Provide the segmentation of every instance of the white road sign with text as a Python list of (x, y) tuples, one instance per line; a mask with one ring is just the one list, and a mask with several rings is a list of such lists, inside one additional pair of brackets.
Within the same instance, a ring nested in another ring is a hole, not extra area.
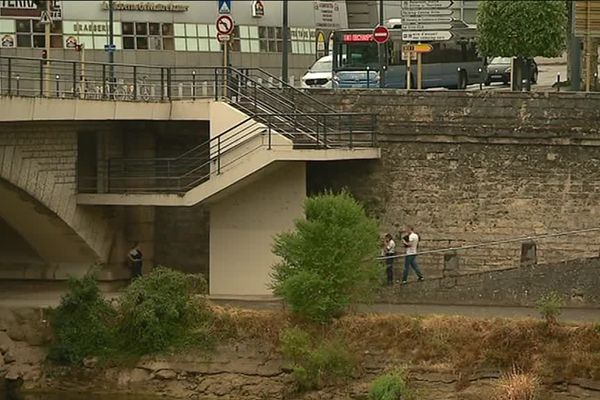
[(447, 31), (406, 31), (402, 33), (402, 40), (407, 41), (443, 41), (452, 39), (452, 34)]

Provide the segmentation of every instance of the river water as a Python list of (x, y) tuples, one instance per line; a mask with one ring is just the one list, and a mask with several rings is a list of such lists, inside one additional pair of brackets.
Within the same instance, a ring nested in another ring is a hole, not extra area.
[[(106, 395), (100, 396), (82, 393), (78, 394), (74, 393), (70, 394), (63, 393), (47, 394), (10, 394), (5, 391), (3, 392), (0, 388), (0, 400), (158, 400), (158, 397), (135, 396), (117, 395)], [(168, 399), (161, 397), (160, 400), (168, 400)]]

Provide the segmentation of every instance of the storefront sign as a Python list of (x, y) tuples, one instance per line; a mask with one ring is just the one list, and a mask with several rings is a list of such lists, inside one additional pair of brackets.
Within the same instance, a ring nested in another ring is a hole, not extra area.
[[(40, 18), (42, 10), (39, 10), (33, 0), (0, 0), (0, 16), (9, 16), (19, 18)], [(51, 12), (50, 16), (53, 21), (62, 20), (62, 0), (49, 0), (50, 4)]]
[(338, 1), (329, 1), (315, 0), (313, 2), (315, 14), (316, 27), (321, 28), (326, 28), (337, 29), (341, 28), (340, 17), (340, 9)]
[(254, 0), (252, 3), (252, 16), (255, 17), (259, 18), (264, 16), (265, 12), (264, 6), (264, 2), (261, 0)]
[[(165, 3), (157, 2), (141, 2), (119, 1), (113, 1), (113, 11), (135, 11), (142, 12), (146, 11), (157, 12), (187, 12), (190, 6), (188, 5), (180, 4), (172, 2)], [(109, 10), (109, 1), (104, 1), (101, 7), (105, 10)]]
[(3, 35), (0, 40), (0, 44), (2, 48), (10, 48), (15, 47), (15, 40), (14, 35), (8, 34), (4, 35)]
[(95, 23), (73, 23), (73, 30), (82, 33), (104, 33), (108, 31), (108, 23)]

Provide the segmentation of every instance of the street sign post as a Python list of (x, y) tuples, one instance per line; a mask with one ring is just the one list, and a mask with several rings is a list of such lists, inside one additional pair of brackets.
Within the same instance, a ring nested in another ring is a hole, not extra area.
[(231, 35), (224, 34), (218, 33), (217, 36), (217, 40), (222, 43), (225, 42), (229, 41), (231, 39)]
[(232, 33), (234, 29), (234, 23), (232, 18), (228, 15), (222, 15), (217, 18), (216, 25), (216, 27), (218, 32), (224, 35), (228, 35)]
[(443, 41), (450, 40), (453, 36), (451, 32), (447, 31), (410, 31), (406, 32), (402, 32), (402, 41)]
[(373, 40), (378, 43), (381, 44), (386, 43), (389, 38), (389, 31), (386, 26), (381, 25), (379, 25), (374, 28), (373, 33)]
[[(452, 39), (452, 33), (451, 33), (453, 17), (452, 16), (453, 12), (450, 8), (453, 4), (453, 0), (402, 0), (401, 4), (402, 8), (402, 41), (415, 42), (443, 41)], [(411, 79), (410, 68), (411, 54), (417, 53), (417, 89), (422, 89), (422, 54), (427, 53), (433, 50), (432, 45), (419, 43), (403, 46), (403, 51), (407, 53), (407, 89), (410, 89)]]

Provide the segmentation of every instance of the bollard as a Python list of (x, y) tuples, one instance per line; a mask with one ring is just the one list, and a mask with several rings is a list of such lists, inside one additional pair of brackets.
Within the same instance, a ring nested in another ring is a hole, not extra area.
[(367, 73), (367, 87), (369, 90), (370, 86), (370, 68), (368, 65), (366, 69)]
[(520, 266), (523, 267), (532, 266), (537, 264), (537, 248), (536, 243), (532, 240), (521, 243), (521, 249)]
[(16, 76), (16, 92), (17, 96), (19, 95), (20, 83), (20, 76), (18, 73)]
[(557, 75), (557, 79), (556, 83), (557, 87), (557, 91), (560, 92), (560, 83), (561, 81), (560, 76), (560, 72), (558, 72)]
[(195, 100), (196, 94), (196, 72), (194, 69), (192, 72), (192, 99)]
[(56, 75), (55, 77), (56, 81), (56, 96), (57, 98), (60, 97), (60, 83), (59, 78), (60, 80), (60, 75)]
[(457, 251), (452, 251), (454, 252), (444, 254), (444, 258), (443, 269), (442, 273), (444, 278), (451, 277), (455, 277), (460, 275), (459, 270), (459, 257)]
[(183, 98), (183, 83), (179, 83), (178, 86), (178, 98)]
[(208, 82), (206, 81), (205, 80), (202, 84), (202, 93), (203, 97), (207, 97), (208, 95)]
[(479, 83), (479, 87), (481, 91), (483, 88), (483, 81), (482, 72), (482, 68), (480, 68), (478, 69), (480, 81)]

